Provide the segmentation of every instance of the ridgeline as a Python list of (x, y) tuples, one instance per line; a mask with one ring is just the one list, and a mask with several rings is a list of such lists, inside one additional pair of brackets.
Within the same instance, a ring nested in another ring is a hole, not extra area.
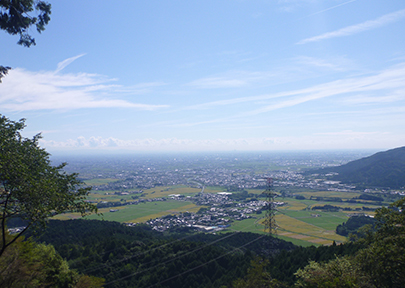
[(401, 147), (383, 152), (379, 152), (371, 156), (359, 159), (337, 167), (330, 167), (308, 172), (326, 174), (333, 172), (338, 173), (337, 175), (330, 176), (330, 180), (340, 181), (347, 184), (354, 184), (360, 188), (378, 187), (382, 188), (399, 189), (405, 186), (405, 147)]

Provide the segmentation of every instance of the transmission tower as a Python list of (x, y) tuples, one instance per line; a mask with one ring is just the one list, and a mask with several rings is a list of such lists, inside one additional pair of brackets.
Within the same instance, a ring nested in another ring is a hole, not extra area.
[(265, 209), (266, 211), (264, 223), (265, 227), (265, 231), (267, 231), (271, 237), (273, 235), (276, 233), (276, 224), (275, 220), (276, 206), (274, 202), (274, 198), (276, 194), (272, 191), (273, 183), (273, 178), (267, 178), (267, 185), (266, 190), (261, 194), (265, 194), (266, 198), (266, 204)]

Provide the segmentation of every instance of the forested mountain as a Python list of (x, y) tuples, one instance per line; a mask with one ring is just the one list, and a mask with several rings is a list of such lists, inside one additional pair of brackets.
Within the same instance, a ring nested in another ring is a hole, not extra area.
[(102, 277), (106, 279), (106, 287), (220, 287), (231, 283), (236, 279), (244, 276), (252, 260), (256, 254), (278, 252), (284, 250), (290, 250), (295, 247), (292, 243), (258, 234), (233, 232), (219, 235), (191, 234), (185, 234), (165, 235), (151, 230), (146, 226), (128, 227), (120, 223), (94, 220), (72, 220), (68, 221), (50, 221), (47, 231), (36, 241), (52, 244), (62, 257), (68, 260), (70, 267), (84, 274)]
[(405, 147), (393, 149), (383, 152), (379, 152), (371, 156), (359, 159), (340, 166), (321, 169), (310, 173), (324, 173), (335, 172), (339, 174), (331, 177), (331, 179), (343, 182), (344, 183), (352, 183), (364, 188), (369, 187), (388, 187), (392, 189), (398, 189), (405, 186)]
[(290, 285), (294, 284), (295, 278), (294, 273), (300, 268), (304, 267), (312, 260), (324, 261), (333, 259), (338, 255), (350, 255), (359, 249), (356, 245), (347, 245), (315, 247), (304, 248), (295, 246), (289, 242), (258, 234), (235, 232), (217, 235), (209, 234), (196, 234), (178, 233), (165, 235), (151, 230), (146, 226), (127, 227), (117, 222), (80, 220), (50, 221), (47, 231), (36, 241), (52, 244), (62, 257), (68, 260), (70, 267), (84, 274), (105, 278), (107, 287), (233, 287), (233, 283), (236, 279), (245, 277), (253, 259), (260, 255), (271, 259), (269, 268), (273, 276)]

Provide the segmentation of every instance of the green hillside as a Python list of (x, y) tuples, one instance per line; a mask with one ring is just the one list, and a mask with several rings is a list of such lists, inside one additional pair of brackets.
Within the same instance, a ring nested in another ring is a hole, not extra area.
[(392, 189), (399, 189), (405, 186), (405, 147), (401, 147), (394, 149), (377, 153), (371, 156), (352, 161), (344, 165), (336, 167), (328, 168), (316, 171), (322, 173), (335, 172), (340, 173), (331, 177), (331, 179), (347, 183), (355, 184), (361, 187), (388, 187)]

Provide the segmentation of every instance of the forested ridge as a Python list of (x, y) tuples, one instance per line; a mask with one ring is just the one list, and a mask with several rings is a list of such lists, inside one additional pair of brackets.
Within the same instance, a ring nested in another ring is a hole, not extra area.
[(296, 280), (294, 274), (298, 269), (306, 266), (310, 260), (323, 261), (333, 259), (338, 255), (351, 255), (357, 251), (360, 246), (355, 244), (314, 247), (298, 247), (288, 242), (259, 234), (236, 232), (217, 235), (209, 234), (196, 234), (178, 233), (166, 235), (152, 231), (147, 226), (127, 227), (121, 223), (93, 220), (80, 220), (60, 221), (52, 220), (46, 231), (37, 241), (52, 244), (62, 257), (68, 260), (70, 267), (84, 274), (106, 278), (107, 287), (231, 287), (236, 279), (245, 277), (253, 260), (260, 255), (270, 259), (268, 269), (274, 277), (291, 286)]
[(232, 287), (236, 288), (257, 287), (340, 287), (402, 287), (405, 280), (405, 197), (386, 208), (377, 209), (373, 225), (360, 227), (368, 222), (361, 218), (354, 218), (343, 226), (350, 228), (348, 233), (358, 228), (347, 243), (338, 245), (302, 247), (265, 235), (251, 233), (231, 232), (216, 235), (212, 234), (191, 234), (186, 231), (171, 233), (158, 233), (145, 226), (128, 227), (120, 223), (94, 220), (50, 221), (45, 233), (34, 239), (41, 243), (52, 244), (61, 256), (66, 259), (70, 267), (81, 274), (105, 279), (105, 287)]
[(388, 187), (392, 189), (398, 189), (405, 186), (405, 147), (398, 148), (386, 151), (377, 153), (368, 157), (362, 158), (337, 167), (330, 167), (319, 170), (310, 171), (310, 173), (322, 173), (337, 172), (338, 175), (331, 176), (331, 179), (341, 181), (344, 183), (352, 183), (364, 188), (371, 187)]

